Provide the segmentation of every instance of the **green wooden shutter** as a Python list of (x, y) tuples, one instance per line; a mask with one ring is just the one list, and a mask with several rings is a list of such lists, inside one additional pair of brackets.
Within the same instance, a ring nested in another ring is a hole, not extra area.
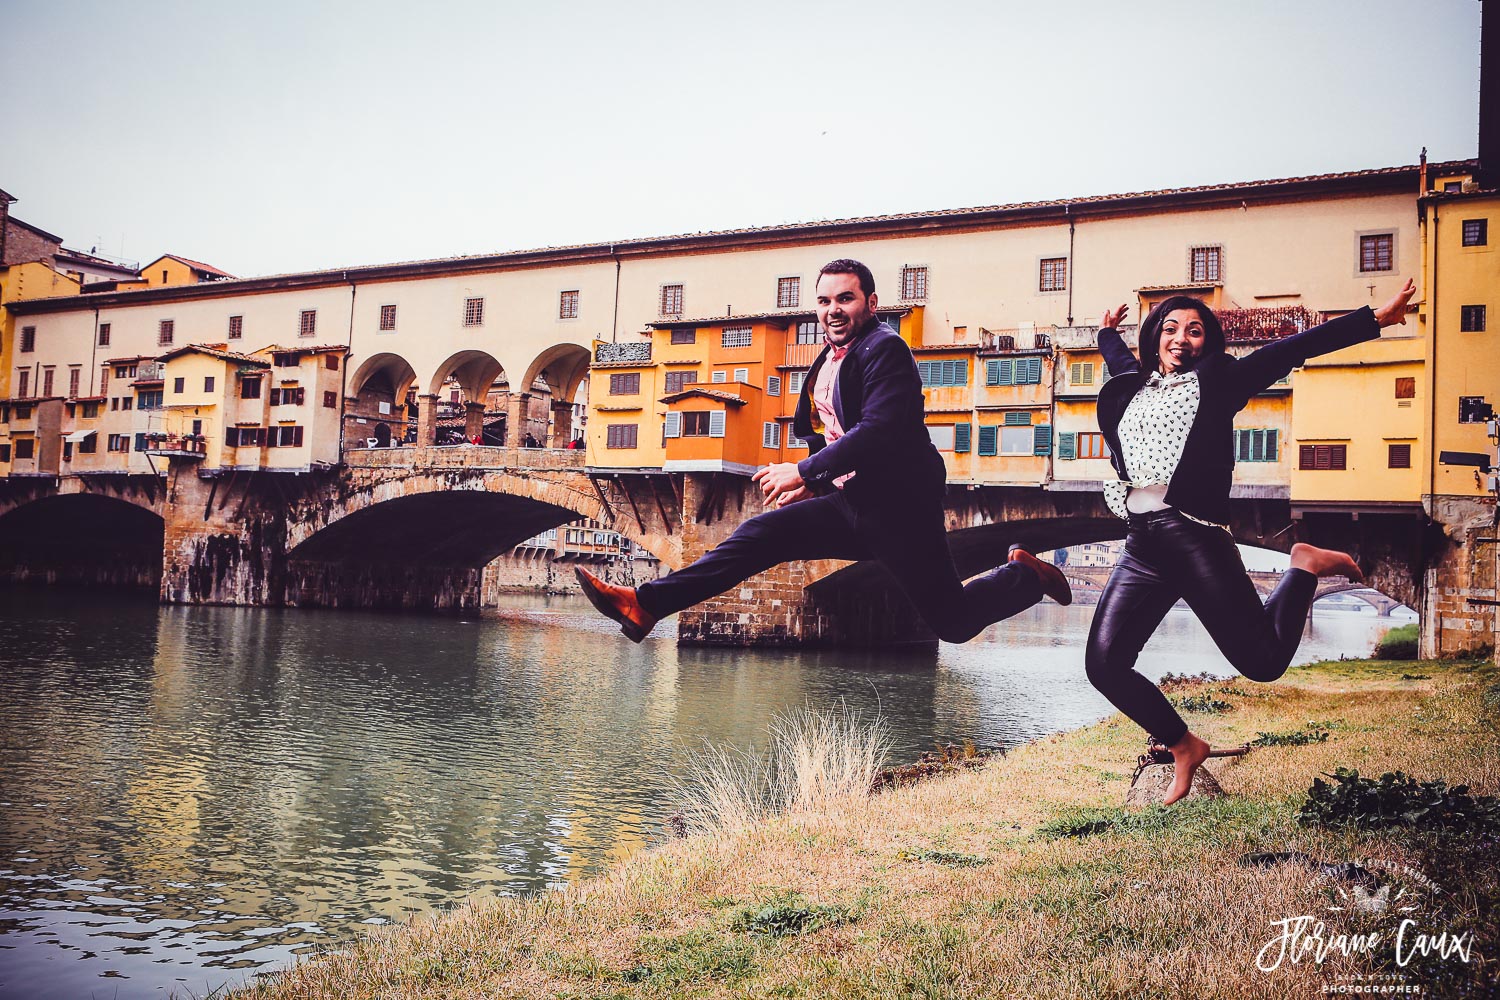
[(1269, 429), (1265, 431), (1265, 460), (1269, 462), (1275, 462), (1279, 461), (1278, 445), (1278, 429)]
[(954, 425), (954, 453), (966, 453), (970, 451), (971, 427), (970, 422), (963, 422)]
[(998, 427), (981, 425), (979, 429), (978, 454), (982, 456), (994, 456), (998, 454)]
[(1052, 450), (1051, 426), (1044, 424), (1034, 426), (1034, 455), (1050, 455)]
[(1004, 422), (1006, 426), (1030, 426), (1032, 422), (1031, 414), (1026, 411), (1010, 411), (1005, 413), (1004, 418)]
[(921, 382), (924, 387), (932, 385), (933, 380), (931, 371), (932, 363), (924, 361), (919, 361), (917, 365)]
[(1058, 435), (1057, 457), (1062, 460), (1076, 460), (1076, 432), (1065, 432)]
[(1021, 359), (1017, 362), (1017, 368), (1015, 384), (1039, 384), (1041, 380), (1041, 359), (1037, 357)]

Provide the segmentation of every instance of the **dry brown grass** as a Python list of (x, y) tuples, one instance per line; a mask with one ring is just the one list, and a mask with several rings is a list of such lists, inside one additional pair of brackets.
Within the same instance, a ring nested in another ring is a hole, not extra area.
[[(1419, 843), (1402, 833), (1299, 828), (1292, 817), (1313, 777), (1342, 765), (1373, 774), (1396, 769), (1494, 794), (1500, 789), (1493, 668), (1421, 663), (1427, 681), (1400, 680), (1412, 663), (1339, 663), (1297, 670), (1276, 685), (1209, 686), (1235, 710), (1191, 720), (1215, 744), (1235, 744), (1318, 720), (1330, 725), (1327, 743), (1257, 749), (1245, 758), (1210, 764), (1232, 797), (1137, 814), (1140, 829), (1049, 839), (1038, 830), (1081, 809), (1112, 810), (1123, 801), (1140, 734), (1120, 717), (1028, 745), (979, 770), (876, 796), (822, 795), (812, 809), (791, 802), (785, 815), (731, 832), (689, 838), (637, 855), (599, 879), (535, 899), (488, 901), (371, 936), (245, 993), (256, 998), (681, 997), (1303, 997), (1375, 967), (1357, 956), (1260, 972), (1254, 956), (1273, 934), (1268, 921), (1305, 913), (1326, 915), (1333, 889), (1293, 865), (1254, 870), (1235, 863), (1247, 851), (1300, 850), (1316, 857), (1426, 864)], [(790, 906), (836, 905), (851, 919), (801, 936), (774, 938), (734, 930), (734, 916), (767, 903)], [(1473, 924), (1496, 894), (1493, 867), (1469, 875), (1477, 884), (1448, 897), (1449, 912)], [(978, 866), (944, 864), (958, 854), (984, 859)], [(1479, 976), (1495, 977), (1493, 952)]]

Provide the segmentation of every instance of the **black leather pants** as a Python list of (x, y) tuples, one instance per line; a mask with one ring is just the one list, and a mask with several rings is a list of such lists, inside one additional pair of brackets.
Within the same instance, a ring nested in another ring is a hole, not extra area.
[(1187, 726), (1156, 685), (1134, 669), (1140, 652), (1173, 604), (1184, 598), (1230, 663), (1243, 675), (1258, 682), (1274, 681), (1284, 674), (1298, 646), (1317, 587), (1317, 577), (1303, 570), (1289, 568), (1264, 606), (1247, 575), (1233, 538), (1224, 529), (1199, 524), (1171, 508), (1140, 515), (1132, 514), (1124, 552), (1105, 587), (1093, 619), (1086, 651), (1086, 667), (1089, 680), (1112, 704), (1165, 746), (1177, 743), (1187, 731)]

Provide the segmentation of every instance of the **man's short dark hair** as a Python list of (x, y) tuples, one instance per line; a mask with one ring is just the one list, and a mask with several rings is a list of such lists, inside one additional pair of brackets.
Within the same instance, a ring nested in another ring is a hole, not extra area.
[(875, 293), (875, 284), (872, 272), (867, 266), (857, 260), (840, 258), (832, 261), (824, 265), (820, 270), (815, 285), (822, 276), (829, 274), (852, 274), (857, 276), (861, 291), (867, 296)]

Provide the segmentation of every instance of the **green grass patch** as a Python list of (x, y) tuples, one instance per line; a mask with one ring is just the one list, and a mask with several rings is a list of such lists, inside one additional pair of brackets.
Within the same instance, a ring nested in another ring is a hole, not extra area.
[(828, 926), (838, 926), (852, 922), (858, 916), (851, 908), (836, 904), (819, 905), (810, 903), (799, 893), (786, 893), (759, 905), (744, 907), (734, 915), (729, 925), (731, 930), (756, 935), (771, 937), (800, 936)]
[(1421, 782), (1403, 772), (1385, 773), (1376, 779), (1361, 776), (1357, 770), (1340, 768), (1326, 777), (1333, 779), (1331, 783), (1316, 778), (1296, 819), (1304, 825), (1329, 826), (1355, 826), (1365, 829), (1405, 827), (1438, 834), (1500, 834), (1500, 800), (1493, 796), (1470, 796), (1466, 784), (1450, 788), (1441, 780)]
[(1263, 801), (1234, 796), (1210, 799), (1190, 799), (1170, 807), (1156, 806), (1137, 811), (1128, 811), (1122, 807), (1068, 809), (1038, 827), (1033, 836), (1040, 840), (1079, 839), (1108, 834), (1182, 837), (1199, 842), (1217, 842), (1241, 835), (1290, 826), (1291, 803), (1283, 801)]
[(1220, 714), (1231, 711), (1234, 707), (1232, 703), (1219, 699), (1208, 693), (1180, 696), (1168, 699), (1181, 711), (1191, 713)]
[(897, 855), (901, 860), (933, 863), (949, 867), (976, 867), (988, 863), (986, 858), (980, 856), (958, 852), (935, 850), (923, 850), (913, 851), (903, 850)]
[(746, 941), (725, 938), (711, 931), (699, 930), (668, 938), (643, 937), (637, 947), (637, 964), (616, 974), (621, 981), (667, 987), (675, 987), (698, 981), (708, 980), (734, 982), (749, 978), (755, 973), (757, 952), (754, 946)]
[(1309, 744), (1326, 742), (1330, 734), (1326, 728), (1320, 728), (1310, 722), (1305, 729), (1275, 732), (1258, 732), (1257, 739), (1251, 742), (1250, 746), (1304, 746)]
[(1377, 641), (1372, 657), (1381, 660), (1414, 660), (1418, 654), (1419, 631), (1416, 622), (1391, 628)]

